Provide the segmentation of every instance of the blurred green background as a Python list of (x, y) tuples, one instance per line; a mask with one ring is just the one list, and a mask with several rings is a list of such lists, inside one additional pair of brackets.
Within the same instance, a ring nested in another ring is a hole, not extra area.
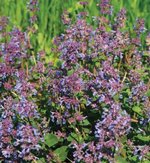
[[(38, 32), (37, 33), (32, 40), (34, 47), (36, 47), (36, 51), (43, 49), (45, 50), (48, 55), (53, 57), (55, 56), (50, 55), (50, 50), (51, 40), (56, 36), (63, 32), (64, 26), (61, 21), (61, 15), (65, 8), (67, 10), (71, 13), (72, 18), (73, 16), (74, 18), (76, 14), (81, 11), (88, 11), (90, 16), (97, 16), (99, 13), (99, 7), (95, 4), (99, 4), (99, 0), (86, 0), (90, 3), (89, 4), (85, 9), (79, 4), (80, 0), (39, 0), (39, 6), (40, 10), (38, 13), (38, 20), (36, 26), (38, 28)], [(23, 30), (27, 29), (26, 28), (29, 24), (29, 14), (27, 10), (26, 3), (27, 5), (28, 0), (0, 0), (0, 16), (8, 16), (10, 19), (10, 27), (11, 27), (15, 26), (21, 28)], [(113, 5), (114, 9), (114, 13), (117, 13), (122, 7), (126, 8), (127, 12), (127, 15), (129, 23), (128, 24), (132, 27), (137, 17), (140, 17), (145, 19), (146, 24), (146, 28), (149, 29), (150, 25), (150, 0), (110, 0)]]

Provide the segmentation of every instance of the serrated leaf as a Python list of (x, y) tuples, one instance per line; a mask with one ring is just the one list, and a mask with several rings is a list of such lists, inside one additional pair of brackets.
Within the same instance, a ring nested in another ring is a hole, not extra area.
[(65, 161), (65, 160), (67, 157), (68, 152), (67, 149), (69, 147), (65, 146), (63, 146), (61, 147), (56, 149), (54, 152), (56, 154), (60, 161)]
[(44, 138), (45, 142), (45, 144), (49, 146), (50, 147), (58, 143), (58, 139), (56, 135), (52, 134), (46, 134)]

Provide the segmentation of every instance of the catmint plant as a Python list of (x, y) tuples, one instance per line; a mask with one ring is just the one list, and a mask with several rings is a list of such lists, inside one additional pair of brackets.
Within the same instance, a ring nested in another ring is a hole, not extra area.
[[(56, 63), (46, 61), (46, 53), (42, 50), (36, 52), (31, 45), (30, 38), (30, 34), (31, 30), (22, 31), (18, 28), (14, 28), (7, 32), (8, 19), (4, 17), (0, 18), (0, 122), (0, 159), (4, 162), (78, 162), (88, 163), (107, 162), (145, 162), (150, 160), (149, 145), (150, 99), (149, 82), (149, 63), (150, 59), (149, 54), (149, 34), (147, 37), (143, 19), (138, 19), (132, 30), (128, 31), (127, 24), (128, 19), (126, 16), (127, 10), (121, 9), (118, 14), (113, 15), (111, 1), (107, 0), (101, 0), (99, 5), (100, 9), (100, 16), (95, 17), (94, 22), (94, 26), (88, 23), (87, 16), (84, 11), (88, 4), (87, 0), (77, 4), (82, 6), (83, 11), (78, 14), (75, 22), (72, 20), (68, 11), (64, 11), (62, 18), (63, 23), (65, 27), (64, 33), (54, 39), (52, 53), (60, 55)], [(31, 18), (31, 27), (35, 27), (34, 24), (37, 19), (36, 14), (38, 10), (38, 0), (31, 0), (28, 4), (28, 8)], [(145, 37), (145, 47), (141, 41)]]

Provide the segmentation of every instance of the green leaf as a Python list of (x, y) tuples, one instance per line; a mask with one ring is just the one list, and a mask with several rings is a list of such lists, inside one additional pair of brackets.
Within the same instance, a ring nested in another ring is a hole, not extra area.
[(150, 91), (149, 89), (146, 93), (146, 96), (149, 97), (150, 97)]
[(116, 163), (127, 163), (126, 159), (120, 156), (117, 156), (116, 159)]
[(126, 92), (128, 95), (128, 97), (131, 93), (131, 90), (129, 89), (127, 89)]
[(58, 139), (56, 135), (52, 134), (46, 134), (44, 138), (45, 142), (45, 144), (49, 146), (50, 147), (58, 143)]
[(71, 133), (71, 135), (67, 137), (67, 140), (73, 142), (71, 141), (76, 141), (80, 143), (84, 142), (83, 141), (82, 135), (81, 135), (77, 133)]
[(139, 114), (141, 113), (141, 108), (138, 106), (134, 106), (132, 109), (133, 111)]
[(113, 97), (115, 101), (118, 101), (119, 99), (119, 94), (115, 94)]
[(130, 161), (136, 162), (137, 160), (137, 156), (130, 156), (128, 157)]
[(43, 35), (42, 33), (38, 33), (38, 43), (41, 44), (42, 44), (43, 40), (44, 40)]
[(143, 56), (149, 57), (150, 55), (150, 53), (146, 52), (145, 53), (144, 51)]
[(83, 130), (85, 134), (89, 134), (91, 130), (88, 128), (83, 128)]
[(65, 160), (67, 157), (68, 152), (67, 149), (69, 147), (65, 146), (63, 146), (61, 147), (56, 149), (54, 152), (58, 157), (60, 161), (65, 161)]
[(34, 27), (37, 31), (38, 29), (38, 25), (36, 24), (34, 24)]
[(138, 135), (135, 137), (139, 139), (139, 140), (149, 142), (150, 140), (150, 136), (146, 136)]
[(78, 141), (78, 135), (75, 133), (71, 133), (70, 137), (69, 135), (67, 139), (67, 140), (71, 142), (74, 141)]
[(86, 119), (81, 122), (80, 123), (81, 126), (86, 126), (90, 125), (90, 122)]
[(150, 161), (148, 160), (143, 160), (143, 163), (149, 163)]
[(43, 158), (39, 158), (41, 159), (37, 160), (37, 163), (46, 163), (45, 159)]
[(74, 71), (75, 70), (71, 70), (67, 72), (68, 76), (72, 75)]

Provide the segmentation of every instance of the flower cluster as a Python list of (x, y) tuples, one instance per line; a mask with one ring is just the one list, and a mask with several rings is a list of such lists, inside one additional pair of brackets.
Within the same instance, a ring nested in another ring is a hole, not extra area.
[[(63, 22), (67, 27), (63, 34), (56, 38), (54, 41), (53, 53), (57, 53), (60, 57), (57, 63), (47, 62), (44, 51), (39, 51), (37, 54), (30, 49), (30, 40), (27, 36), (29, 31), (22, 32), (20, 29), (15, 28), (8, 32), (5, 29), (7, 25), (7, 19), (2, 17), (0, 20), (0, 31), (3, 35), (0, 41), (0, 159), (5, 162), (31, 162), (35, 161), (44, 162), (83, 162), (87, 163), (100, 162), (118, 162), (120, 159), (129, 162), (149, 161), (149, 140), (150, 104), (149, 99), (150, 95), (149, 88), (149, 54), (149, 43), (148, 45), (149, 34), (147, 38), (145, 50), (140, 40), (139, 33), (141, 36), (145, 28), (142, 20), (138, 20), (133, 32), (133, 37), (127, 29), (126, 24), (127, 19), (125, 9), (121, 9), (114, 21), (108, 20), (112, 13), (112, 8), (109, 0), (101, 0), (100, 7), (102, 15), (95, 20), (97, 26), (93, 26), (88, 24), (84, 16), (78, 16), (75, 23), (71, 23), (71, 19), (66, 11), (62, 17)], [(37, 1), (33, 0), (29, 2), (28, 7), (34, 14), (37, 10)], [(87, 7), (88, 2), (84, 1), (79, 4)]]
[(100, 12), (103, 14), (109, 14), (107, 15), (112, 14), (112, 6), (110, 4), (110, 0), (101, 0), (100, 5)]
[(80, 162), (81, 161), (92, 163), (93, 162), (98, 162), (104, 159), (111, 161), (114, 161), (114, 153), (119, 153), (118, 149), (122, 147), (122, 145), (119, 140), (121, 136), (125, 135), (125, 134), (129, 133), (130, 129), (130, 123), (131, 121), (129, 115), (128, 116), (126, 112), (120, 112), (121, 110), (120, 106), (117, 105), (119, 104), (115, 104), (108, 110), (109, 109), (105, 109), (103, 114), (102, 116), (102, 120), (98, 120), (98, 121), (95, 126), (95, 135), (96, 141), (82, 144), (78, 144), (74, 143), (72, 147), (76, 149), (73, 155), (75, 159), (76, 160)]
[(28, 8), (31, 13), (31, 15), (30, 20), (31, 24), (35, 24), (34, 23), (37, 19), (37, 15), (36, 14), (39, 9), (38, 8), (38, 0), (30, 0), (28, 4), (27, 3), (28, 7)]

